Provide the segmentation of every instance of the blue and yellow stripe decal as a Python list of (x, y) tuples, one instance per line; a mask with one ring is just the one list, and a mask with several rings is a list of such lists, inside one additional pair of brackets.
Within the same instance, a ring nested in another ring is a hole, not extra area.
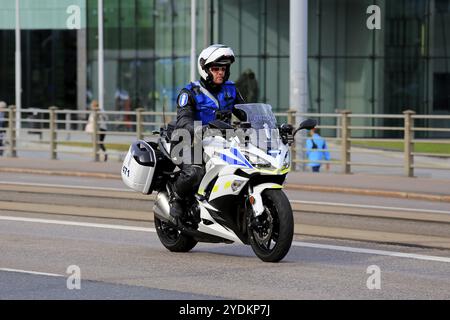
[(233, 165), (242, 166), (248, 168), (253, 168), (253, 167), (243, 155), (235, 148), (231, 148), (230, 151), (235, 157), (231, 157), (224, 154), (221, 154), (221, 159), (229, 164)]

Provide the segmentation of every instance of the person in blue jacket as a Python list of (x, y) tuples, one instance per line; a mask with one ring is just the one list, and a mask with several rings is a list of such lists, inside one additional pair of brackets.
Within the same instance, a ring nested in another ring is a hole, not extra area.
[[(197, 64), (200, 80), (190, 83), (184, 88), (180, 92), (177, 99), (177, 117), (175, 129), (183, 129), (188, 130), (191, 135), (192, 141), (194, 141), (194, 121), (201, 121), (203, 127), (213, 120), (220, 120), (230, 123), (233, 112), (240, 119), (239, 113), (233, 108), (237, 104), (244, 103), (244, 100), (233, 82), (228, 81), (230, 74), (230, 68), (235, 60), (234, 52), (227, 46), (219, 44), (215, 44), (208, 47), (200, 53)], [(189, 163), (186, 161), (180, 165), (181, 172), (176, 181), (172, 185), (174, 196), (170, 200), (171, 208), (170, 213), (174, 220), (173, 222), (178, 225), (180, 220), (183, 220), (185, 203), (189, 197), (193, 197), (195, 192), (198, 188), (205, 173), (203, 164)]]
[[(307, 139), (306, 144), (306, 155), (309, 161), (308, 164), (312, 169), (313, 172), (320, 172), (320, 168), (322, 163), (317, 161), (330, 161), (330, 156), (327, 145), (325, 139), (320, 136), (317, 132), (317, 129), (311, 129), (309, 132), (311, 137)], [(326, 166), (327, 172), (329, 169), (329, 163), (327, 163)]]

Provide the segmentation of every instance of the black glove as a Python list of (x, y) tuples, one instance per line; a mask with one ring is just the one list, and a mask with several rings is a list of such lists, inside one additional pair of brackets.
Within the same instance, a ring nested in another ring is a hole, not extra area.
[(221, 111), (216, 111), (215, 118), (217, 120), (223, 121), (229, 123), (230, 123), (232, 114), (233, 113), (229, 110), (225, 110)]
[(282, 140), (283, 143), (285, 144), (289, 144), (289, 147), (294, 141), (293, 130), (293, 126), (289, 124), (282, 124), (279, 128), (280, 133)]

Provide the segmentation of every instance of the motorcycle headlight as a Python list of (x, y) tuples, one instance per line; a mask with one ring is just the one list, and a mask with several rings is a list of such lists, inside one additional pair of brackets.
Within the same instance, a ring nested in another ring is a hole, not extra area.
[(275, 169), (269, 161), (263, 158), (251, 154), (248, 152), (244, 151), (242, 152), (245, 157), (255, 168), (268, 169)]

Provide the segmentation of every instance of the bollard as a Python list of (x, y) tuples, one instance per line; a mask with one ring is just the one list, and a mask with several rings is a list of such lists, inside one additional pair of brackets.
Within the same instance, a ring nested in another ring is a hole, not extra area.
[(165, 124), (167, 123), (166, 119), (165, 110), (167, 110), (168, 104), (168, 98), (169, 97), (165, 96), (163, 98), (163, 107), (162, 105), (163, 111), (162, 123)]
[(50, 112), (50, 118), (49, 116), (50, 124), (49, 122), (50, 136), (50, 159), (55, 160), (56, 160), (57, 156), (57, 154), (56, 150), (57, 146), (56, 141), (57, 137), (56, 128), (57, 130), (56, 119), (56, 111), (58, 108), (54, 106), (53, 106), (49, 108)]
[(138, 140), (142, 140), (143, 138), (143, 122), (142, 113), (144, 110), (143, 108), (140, 108), (136, 109), (136, 135)]
[(342, 172), (345, 174), (350, 174), (351, 172), (350, 159), (351, 161), (350, 153), (351, 143), (350, 138), (351, 134), (349, 129), (350, 121), (349, 115), (352, 112), (348, 110), (343, 110), (339, 113), (341, 113), (341, 133), (342, 139), (341, 137), (342, 145), (341, 154)]
[(414, 125), (414, 121), (412, 118), (413, 115), (417, 113), (411, 110), (407, 110), (403, 112), (404, 116), (404, 172), (405, 176), (410, 177), (414, 177), (414, 170), (413, 166), (414, 162), (413, 154), (413, 131), (412, 129)]
[(70, 131), (72, 126), (71, 119), (71, 115), (70, 110), (66, 110), (65, 119), (65, 130), (67, 131), (66, 140), (70, 140), (71, 136), (71, 135)]
[(9, 114), (8, 125), (9, 129), (8, 134), (9, 148), (8, 147), (9, 152), (8, 152), (10, 157), (17, 157), (16, 140), (15, 118), (16, 108), (15, 106), (14, 106), (10, 106), (9, 110)]

